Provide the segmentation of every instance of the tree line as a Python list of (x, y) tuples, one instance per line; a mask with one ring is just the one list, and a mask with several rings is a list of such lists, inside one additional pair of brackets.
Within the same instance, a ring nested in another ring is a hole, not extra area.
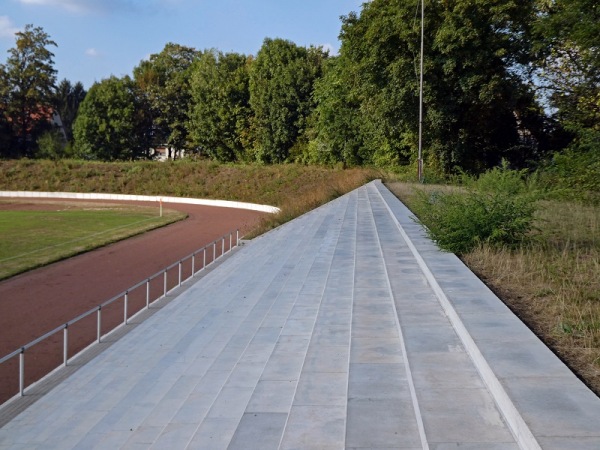
[[(86, 94), (79, 82), (73, 85), (65, 79), (57, 85), (50, 48), (57, 46), (43, 30), (30, 25), (20, 33), (5, 65), (0, 65), (0, 157), (72, 157), (103, 160), (151, 158), (151, 149), (163, 144), (176, 155), (182, 152), (220, 161), (294, 162), (394, 167), (416, 164), (418, 142), (419, 66), (421, 27), (416, 0), (373, 0), (364, 4), (360, 12), (341, 17), (340, 54), (332, 56), (319, 47), (302, 47), (283, 39), (265, 39), (256, 56), (196, 49), (172, 43), (134, 68), (131, 76), (109, 78), (94, 84)], [(481, 172), (505, 160), (517, 168), (537, 166), (555, 151), (587, 155), (600, 153), (600, 12), (595, 0), (444, 0), (426, 3), (424, 38), (423, 142), (425, 166), (436, 173)], [(59, 134), (46, 118), (53, 110), (59, 113), (65, 131)]]

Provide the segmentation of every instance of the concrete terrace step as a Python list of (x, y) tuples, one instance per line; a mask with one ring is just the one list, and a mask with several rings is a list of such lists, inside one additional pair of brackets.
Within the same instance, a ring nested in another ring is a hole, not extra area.
[(385, 448), (434, 449), (600, 448), (600, 401), (453, 255), (439, 252), (412, 220), (410, 213), (381, 183), (375, 181), (250, 242), (160, 310), (34, 403), (0, 429), (0, 449), (36, 448), (297, 449)]

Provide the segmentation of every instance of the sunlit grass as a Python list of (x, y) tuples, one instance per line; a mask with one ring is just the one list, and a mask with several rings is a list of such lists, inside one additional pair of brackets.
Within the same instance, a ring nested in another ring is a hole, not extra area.
[(47, 210), (0, 210), (0, 279), (4, 278), (72, 256), (173, 222), (184, 218), (185, 214), (174, 211), (164, 211), (160, 218), (158, 208), (136, 207), (120, 207), (92, 204), (86, 206), (64, 203), (46, 203)]

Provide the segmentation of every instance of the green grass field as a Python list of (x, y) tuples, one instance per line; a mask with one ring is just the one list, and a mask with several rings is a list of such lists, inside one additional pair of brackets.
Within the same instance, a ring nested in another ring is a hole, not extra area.
[(0, 279), (4, 279), (19, 273), (57, 261), (165, 225), (184, 218), (186, 214), (175, 211), (163, 211), (163, 217), (160, 217), (158, 208), (91, 204), (79, 205), (68, 203), (48, 204), (48, 210), (0, 210)]

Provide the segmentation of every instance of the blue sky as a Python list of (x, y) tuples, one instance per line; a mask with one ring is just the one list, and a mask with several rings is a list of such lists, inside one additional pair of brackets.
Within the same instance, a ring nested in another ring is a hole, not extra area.
[(95, 82), (113, 75), (131, 75), (133, 68), (150, 55), (161, 51), (169, 41), (199, 49), (215, 48), (225, 52), (232, 51), (247, 54), (256, 54), (266, 37), (288, 39), (301, 46), (322, 45), (334, 54), (339, 50), (338, 36), (341, 25), (339, 17), (353, 11), (359, 12), (364, 0), (0, 0), (0, 62), (5, 63), (8, 56), (7, 50), (15, 46), (15, 32), (23, 30), (26, 24), (42, 27), (59, 46), (52, 48), (58, 80), (66, 78), (72, 82), (81, 81), (87, 90)]

